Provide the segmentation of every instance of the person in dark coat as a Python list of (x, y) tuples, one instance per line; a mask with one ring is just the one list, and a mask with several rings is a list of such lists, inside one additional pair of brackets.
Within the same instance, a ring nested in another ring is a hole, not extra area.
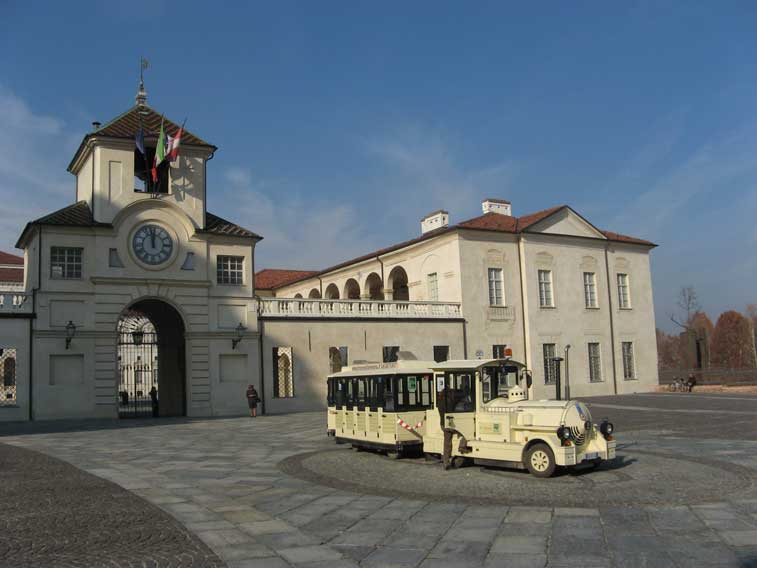
[(257, 409), (257, 405), (260, 400), (259, 396), (256, 390), (252, 384), (249, 384), (246, 392), (246, 396), (250, 412), (250, 417), (256, 417)]

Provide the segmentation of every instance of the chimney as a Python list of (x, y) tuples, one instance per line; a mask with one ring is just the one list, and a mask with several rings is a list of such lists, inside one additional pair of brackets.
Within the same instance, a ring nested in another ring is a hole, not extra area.
[(92, 123), (93, 131), (95, 131), (99, 129), (101, 125), (102, 124), (98, 121), (93, 121)]
[(421, 221), (421, 234), (424, 234), (430, 231), (444, 227), (447, 227), (449, 222), (449, 213), (444, 210), (438, 210), (425, 216)]
[(487, 198), (482, 201), (482, 207), (483, 213), (495, 213), (508, 216), (512, 216), (512, 209), (510, 201), (501, 199)]

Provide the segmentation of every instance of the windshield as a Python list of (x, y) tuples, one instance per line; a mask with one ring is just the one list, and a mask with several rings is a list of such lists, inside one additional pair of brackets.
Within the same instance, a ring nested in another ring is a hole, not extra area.
[(496, 367), (492, 366), (482, 368), (482, 390), (483, 402), (486, 403), (498, 397), (507, 397), (510, 388), (518, 385), (518, 368), (514, 366), (500, 366)]

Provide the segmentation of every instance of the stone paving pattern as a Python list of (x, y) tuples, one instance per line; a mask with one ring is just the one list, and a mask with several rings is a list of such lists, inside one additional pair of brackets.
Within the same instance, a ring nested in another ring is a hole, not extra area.
[(43, 454), (0, 443), (0, 565), (10, 567), (131, 567), (154, 566), (184, 568), (207, 568), (224, 566), (219, 558), (203, 543), (170, 515), (119, 486)]
[[(333, 442), (325, 438), (324, 413), (315, 413), (232, 419), (124, 423), (122, 429), (100, 429), (92, 422), (66, 432), (8, 436), (1, 440), (59, 457), (88, 472), (118, 484), (168, 512), (202, 540), (231, 568), (243, 567), (450, 566), (649, 566), (757, 566), (757, 499), (754, 495), (757, 463), (757, 400), (739, 396), (734, 411), (724, 399), (680, 394), (666, 403), (662, 395), (616, 397), (591, 401), (594, 416), (609, 415), (618, 425), (618, 438), (628, 455), (637, 461), (626, 470), (657, 460), (665, 469), (663, 496), (644, 505), (622, 506), (613, 500), (613, 488), (605, 488), (605, 502), (579, 506), (558, 506), (547, 496), (541, 505), (484, 505), (454, 497), (455, 488), (465, 482), (465, 475), (487, 475), (475, 468), (459, 470), (437, 485), (445, 500), (377, 495), (369, 486), (359, 489), (323, 485), (282, 472), (280, 462), (303, 453), (334, 449)], [(720, 469), (726, 482), (737, 469), (742, 491), (733, 493), (725, 483), (706, 483), (692, 503), (678, 504), (664, 494), (687, 493), (687, 469), (696, 468), (699, 459), (711, 460), (707, 467)], [(633, 410), (668, 403), (681, 412)], [(422, 472), (431, 467), (407, 463), (408, 472)], [(378, 478), (387, 460), (374, 456)], [(554, 485), (556, 494), (565, 490), (564, 478), (557, 478)], [(719, 414), (697, 411), (717, 409)]]

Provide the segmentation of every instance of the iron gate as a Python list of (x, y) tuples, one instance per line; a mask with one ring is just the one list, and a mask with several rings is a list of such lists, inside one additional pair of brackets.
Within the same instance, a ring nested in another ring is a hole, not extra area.
[(159, 395), (158, 366), (158, 336), (150, 320), (141, 314), (125, 315), (119, 322), (117, 351), (118, 389), (118, 409), (119, 417), (143, 417), (158, 416)]

